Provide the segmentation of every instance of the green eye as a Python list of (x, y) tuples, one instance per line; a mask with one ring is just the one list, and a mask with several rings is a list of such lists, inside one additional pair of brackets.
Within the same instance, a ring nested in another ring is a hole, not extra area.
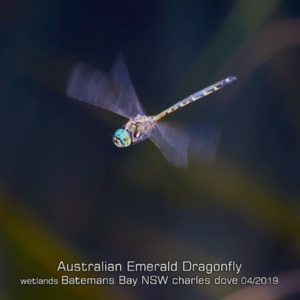
[(114, 144), (118, 147), (126, 147), (130, 146), (131, 142), (131, 138), (129, 133), (126, 130), (122, 129), (118, 129), (115, 133), (113, 139)]

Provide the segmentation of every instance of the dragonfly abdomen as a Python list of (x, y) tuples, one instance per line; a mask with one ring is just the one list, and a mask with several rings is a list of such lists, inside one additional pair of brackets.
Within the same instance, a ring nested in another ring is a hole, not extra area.
[(192, 98), (193, 101), (195, 101), (212, 93), (224, 87), (228, 84), (236, 80), (236, 77), (232, 76), (231, 76), (224, 79), (200, 91), (191, 95), (190, 98)]
[(200, 91), (195, 93), (184, 99), (178, 102), (169, 108), (165, 110), (159, 114), (155, 116), (155, 121), (157, 121), (167, 115), (175, 111), (180, 108), (185, 106), (192, 102), (193, 102), (210, 94), (222, 88), (237, 79), (233, 76), (230, 76)]

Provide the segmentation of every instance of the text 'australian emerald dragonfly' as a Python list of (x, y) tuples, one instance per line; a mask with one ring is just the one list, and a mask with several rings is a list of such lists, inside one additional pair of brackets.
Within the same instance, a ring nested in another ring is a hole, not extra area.
[(154, 116), (146, 116), (136, 94), (130, 79), (122, 54), (119, 54), (112, 67), (110, 75), (108, 75), (99, 70), (84, 64), (77, 64), (73, 69), (70, 76), (67, 88), (67, 95), (81, 101), (95, 105), (113, 112), (129, 119), (127, 123), (123, 125), (121, 129), (116, 130), (112, 140), (117, 147), (123, 148), (136, 144), (148, 138), (150, 138), (163, 154), (169, 162), (178, 167), (187, 167), (187, 153), (189, 141), (189, 134), (185, 131), (164, 122), (160, 121), (165, 116), (190, 103), (208, 95), (222, 88), (237, 79), (231, 76), (201, 90), (178, 102), (169, 108)]

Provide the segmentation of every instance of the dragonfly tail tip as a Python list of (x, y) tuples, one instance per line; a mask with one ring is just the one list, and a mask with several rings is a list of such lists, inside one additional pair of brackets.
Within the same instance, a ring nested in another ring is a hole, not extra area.
[(228, 79), (229, 84), (230, 83), (238, 79), (236, 78), (238, 77), (233, 76), (229, 76)]

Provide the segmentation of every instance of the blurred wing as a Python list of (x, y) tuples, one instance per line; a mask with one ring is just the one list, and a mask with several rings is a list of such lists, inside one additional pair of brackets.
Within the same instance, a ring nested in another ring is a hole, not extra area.
[(165, 122), (159, 122), (151, 133), (150, 138), (154, 143), (160, 150), (169, 162), (177, 167), (184, 168), (188, 166), (187, 152), (189, 140), (189, 135), (183, 130), (178, 127), (176, 127)]
[(78, 100), (98, 106), (128, 118), (132, 118), (139, 114), (143, 114), (143, 110), (136, 95), (126, 68), (122, 55), (119, 55), (112, 68), (111, 77), (107, 76), (106, 74), (99, 70), (84, 64), (77, 64), (72, 71), (68, 82), (67, 91), (67, 95)]
[(197, 133), (191, 134), (176, 126), (161, 121), (157, 123), (156, 128), (151, 132), (150, 138), (160, 150), (171, 164), (181, 168), (186, 168), (188, 165), (188, 158), (192, 161), (199, 161), (203, 160), (207, 162), (212, 162), (215, 158), (220, 139), (220, 130), (211, 126), (205, 126), (197, 129)]
[(198, 127), (196, 133), (194, 130), (191, 134), (191, 137), (189, 145), (188, 154), (190, 161), (198, 161), (213, 162), (215, 158), (219, 144), (221, 135), (221, 130), (216, 127), (212, 126), (205, 126), (201, 125), (203, 126)]
[(124, 58), (122, 53), (119, 53), (111, 69), (110, 73), (111, 77), (116, 83), (123, 92), (122, 97), (122, 102), (126, 103), (128, 107), (127, 106), (126, 110), (131, 117), (135, 117), (139, 114), (141, 115), (145, 115), (144, 111), (137, 96), (132, 83), (125, 63)]

